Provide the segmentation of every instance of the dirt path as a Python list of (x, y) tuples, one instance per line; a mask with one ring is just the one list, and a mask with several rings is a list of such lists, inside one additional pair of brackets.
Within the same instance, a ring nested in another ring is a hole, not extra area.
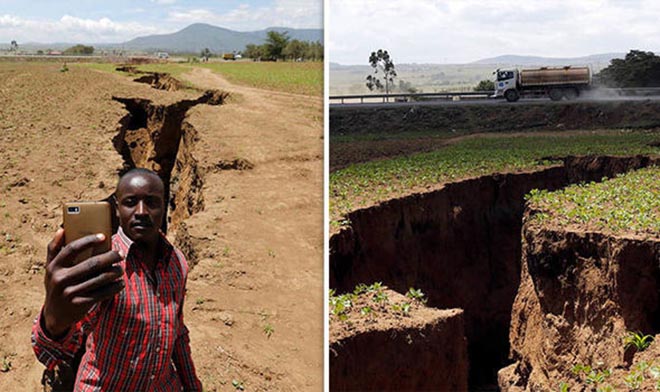
[[(190, 236), (182, 241), (170, 232), (169, 239), (192, 246), (199, 261), (191, 272), (185, 309), (186, 324), (190, 330), (193, 357), (206, 391), (239, 390), (241, 383), (246, 391), (294, 391), (321, 390), (323, 377), (322, 224), (322, 99), (233, 86), (205, 70), (196, 70), (188, 76), (199, 86), (220, 88), (234, 93), (233, 101), (221, 106), (198, 105), (188, 111), (188, 120), (196, 129), (197, 141), (183, 150), (192, 154), (203, 179), (202, 193), (205, 208), (184, 221)], [(30, 327), (44, 300), (43, 282), (45, 247), (62, 220), (60, 203), (70, 200), (100, 200), (112, 193), (123, 161), (112, 145), (119, 122), (128, 110), (111, 96), (147, 99), (165, 106), (199, 97), (199, 91), (161, 91), (123, 76), (71, 66), (69, 72), (61, 73), (59, 64), (0, 64), (0, 76), (5, 82), (0, 88), (0, 231), (0, 391), (38, 391), (43, 367), (36, 359), (30, 345)], [(248, 160), (254, 165), (251, 170), (218, 170), (215, 165), (237, 158)], [(183, 187), (185, 180), (182, 170), (176, 170), (172, 181)]]
[[(248, 390), (321, 390), (323, 377), (323, 295), (323, 220), (322, 97), (302, 96), (233, 85), (220, 76), (204, 69), (195, 69), (183, 77), (198, 86), (229, 91), (233, 96), (229, 103), (218, 107), (198, 106), (192, 110), (189, 119), (200, 135), (193, 154), (207, 170), (204, 183), (205, 208), (185, 222), (201, 257), (189, 280), (187, 320), (195, 346), (195, 357), (201, 359), (200, 373), (209, 390), (226, 390), (233, 380), (243, 383)], [(254, 167), (243, 170), (221, 169), (236, 159), (250, 162)]]

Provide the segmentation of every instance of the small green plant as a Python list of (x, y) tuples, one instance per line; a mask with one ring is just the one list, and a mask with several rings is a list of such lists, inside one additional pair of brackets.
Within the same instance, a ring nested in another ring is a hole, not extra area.
[(393, 304), (392, 307), (393, 311), (404, 315), (409, 315), (411, 305), (409, 304), (411, 303), (403, 303), (401, 304)]
[(230, 255), (230, 248), (227, 246), (225, 246), (222, 251), (222, 256), (227, 257), (231, 256)]
[(273, 327), (270, 323), (268, 323), (264, 326), (263, 331), (267, 337), (268, 338), (272, 337), (271, 336), (275, 331)]
[(569, 391), (569, 387), (567, 383), (562, 381), (559, 385), (559, 392), (567, 392)]
[(571, 372), (587, 385), (595, 387), (597, 392), (611, 391), (611, 385), (601, 385), (610, 377), (612, 373), (610, 369), (602, 369), (600, 364), (595, 367), (588, 365), (577, 364), (571, 368)]
[(206, 301), (206, 299), (202, 298), (198, 298), (198, 300), (197, 298), (195, 302), (196, 304), (197, 305), (201, 305), (205, 303)]
[(418, 301), (423, 304), (427, 303), (427, 299), (424, 294), (421, 290), (422, 289), (415, 289), (411, 287), (406, 294), (407, 297), (412, 299), (413, 300)]
[(645, 335), (640, 332), (629, 331), (627, 335), (623, 339), (625, 349), (628, 349), (630, 347), (634, 347), (636, 351), (640, 352), (644, 350), (649, 347), (653, 340), (653, 335)]
[(233, 379), (232, 382), (232, 386), (237, 390), (244, 391), (245, 389), (244, 384), (243, 386), (243, 381), (238, 381), (240, 380)]
[(0, 365), (0, 372), (9, 372), (12, 368), (12, 363), (10, 359), (6, 356), (4, 357), (3, 358), (2, 362)]
[(632, 391), (637, 391), (640, 387), (644, 380), (644, 378), (643, 373), (635, 370), (633, 370), (633, 371), (624, 377), (624, 384)]
[(360, 313), (361, 315), (366, 316), (372, 313), (372, 308), (368, 306), (364, 306), (366, 307), (361, 308)]
[(349, 293), (350, 294), (335, 295), (335, 290), (330, 290), (329, 297), (330, 312), (344, 322), (348, 317), (348, 313), (352, 307), (353, 299), (355, 298), (355, 294)]

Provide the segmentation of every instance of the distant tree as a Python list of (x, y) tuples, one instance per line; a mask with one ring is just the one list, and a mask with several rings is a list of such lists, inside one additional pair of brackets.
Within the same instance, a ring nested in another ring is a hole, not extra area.
[(282, 51), (283, 56), (292, 60), (305, 59), (305, 55), (309, 45), (309, 43), (295, 39), (290, 41)]
[(79, 44), (66, 49), (63, 53), (66, 55), (89, 55), (93, 54), (94, 50), (94, 46), (87, 46), (80, 44)]
[(305, 58), (309, 60), (315, 61), (319, 61), (323, 60), (324, 54), (324, 48), (322, 44), (318, 41), (314, 42), (309, 42), (305, 52)]
[(17, 52), (19, 47), (17, 41), (13, 40), (12, 39), (10, 46), (10, 51)]
[(418, 92), (418, 89), (413, 86), (412, 83), (408, 82), (405, 81), (400, 79), (398, 85), (398, 91), (402, 92), (403, 93), (411, 93), (413, 94)]
[(243, 52), (243, 56), (249, 58), (257, 60), (265, 56), (266, 52), (265, 45), (262, 45), (248, 44)]
[(289, 42), (288, 32), (281, 33), (274, 31), (269, 31), (267, 34), (266, 45), (266, 56), (272, 59), (283, 59), (283, 52), (285, 48)]
[(478, 92), (483, 91), (494, 91), (495, 89), (495, 85), (493, 81), (491, 80), (481, 80), (474, 89), (474, 91)]
[(212, 55), (211, 51), (207, 48), (204, 48), (201, 52), (201, 53), (200, 57), (204, 59), (204, 61), (208, 61), (208, 57), (209, 59)]
[[(389, 54), (386, 50), (379, 49), (378, 51), (372, 52), (369, 58), (369, 62), (373, 70), (373, 74), (366, 77), (366, 85), (371, 91), (375, 90), (381, 90), (385, 89), (385, 93), (389, 95), (390, 89), (390, 85), (393, 84), (394, 79), (397, 75), (394, 64)], [(378, 74), (380, 70), (384, 84), (381, 80), (381, 78)]]
[(609, 66), (605, 68), (595, 77), (601, 84), (612, 87), (660, 87), (660, 57), (651, 52), (646, 52), (638, 50), (632, 50), (622, 59), (612, 59)]
[(43, 55), (44, 53), (44, 51), (42, 50), (37, 50), (37, 55)]

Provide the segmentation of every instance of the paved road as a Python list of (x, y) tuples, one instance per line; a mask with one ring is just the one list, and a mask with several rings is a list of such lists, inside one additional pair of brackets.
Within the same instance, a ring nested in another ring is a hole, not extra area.
[(467, 98), (455, 101), (449, 100), (436, 100), (416, 102), (393, 102), (385, 103), (381, 102), (359, 103), (359, 100), (353, 103), (347, 103), (343, 104), (330, 102), (330, 108), (374, 108), (395, 107), (418, 106), (440, 106), (463, 105), (501, 105), (505, 106), (516, 105), (536, 104), (549, 105), (565, 105), (571, 103), (587, 103), (606, 102), (629, 101), (660, 100), (660, 95), (653, 96), (639, 96), (617, 97), (601, 97), (597, 98), (589, 97), (581, 98), (574, 101), (553, 101), (547, 98), (529, 98), (521, 99), (517, 102), (511, 103), (503, 99), (469, 99)]

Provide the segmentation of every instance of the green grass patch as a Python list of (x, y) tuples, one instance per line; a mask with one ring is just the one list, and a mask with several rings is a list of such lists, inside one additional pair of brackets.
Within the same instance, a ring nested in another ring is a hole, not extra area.
[(197, 64), (196, 66), (207, 68), (223, 75), (229, 80), (234, 83), (271, 90), (318, 96), (323, 96), (323, 62), (304, 62), (300, 63), (288, 62), (223, 62), (221, 63), (213, 63)]
[(566, 136), (556, 135), (511, 136), (480, 138), (468, 138), (438, 150), (385, 160), (356, 164), (330, 174), (330, 210), (332, 226), (336, 226), (348, 223), (341, 217), (350, 211), (396, 197), (400, 197), (416, 191), (423, 191), (436, 187), (440, 184), (465, 178), (496, 173), (544, 167), (556, 163), (541, 158), (552, 156), (599, 154), (607, 155), (659, 154), (660, 148), (647, 146), (649, 142), (657, 141), (660, 133), (647, 131), (614, 131), (591, 134)]
[[(318, 96), (323, 96), (323, 62), (305, 62), (301, 63), (285, 62), (223, 62), (221, 63), (201, 63), (189, 64), (167, 63), (147, 64), (137, 65), (136, 68), (141, 71), (167, 73), (181, 81), (188, 89), (194, 86), (182, 79), (182, 74), (188, 72), (194, 67), (200, 67), (207, 68), (224, 76), (233, 83), (271, 90)], [(81, 67), (128, 76), (135, 76), (124, 72), (116, 71), (118, 64), (108, 63), (72, 63), (73, 66)]]
[(590, 229), (615, 233), (624, 233), (646, 234), (656, 236), (660, 233), (660, 167), (651, 167), (627, 173), (602, 182), (572, 185), (561, 190), (553, 192), (535, 190), (528, 195), (529, 206), (538, 212), (531, 217), (531, 222), (549, 223), (563, 226), (576, 225)]

